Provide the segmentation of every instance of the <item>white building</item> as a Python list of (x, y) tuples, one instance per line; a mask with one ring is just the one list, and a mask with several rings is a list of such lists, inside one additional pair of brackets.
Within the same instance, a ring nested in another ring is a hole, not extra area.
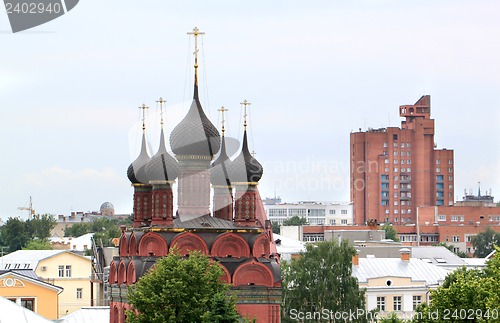
[(284, 203), (268, 205), (264, 205), (268, 219), (272, 222), (281, 224), (284, 221), (292, 217), (297, 216), (306, 219), (309, 225), (353, 225), (353, 207), (352, 203), (344, 202), (326, 202), (302, 201), (297, 203)]
[(379, 309), (381, 317), (393, 312), (397, 313), (399, 317), (406, 319), (411, 319), (415, 309), (422, 302), (429, 302), (429, 291), (440, 286), (450, 271), (446, 269), (417, 258), (410, 258), (410, 250), (405, 248), (400, 250), (401, 254), (401, 258), (377, 258), (373, 257), (365, 258), (360, 258), (357, 254), (353, 259), (353, 276), (357, 278), (360, 289), (366, 289), (366, 310)]

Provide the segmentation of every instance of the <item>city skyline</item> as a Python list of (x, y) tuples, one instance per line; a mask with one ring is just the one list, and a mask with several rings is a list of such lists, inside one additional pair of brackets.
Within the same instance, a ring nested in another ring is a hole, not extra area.
[(262, 197), (278, 195), (285, 201), (312, 200), (349, 201), (349, 133), (361, 129), (399, 126), (398, 106), (413, 103), (426, 93), (432, 96), (432, 115), (436, 122), (437, 147), (455, 150), (455, 199), (461, 199), (464, 189), (492, 189), (492, 195), (500, 195), (499, 156), (495, 139), (500, 137), (494, 123), (499, 119), (500, 45), (494, 41), (500, 34), (500, 24), (495, 17), (500, 5), (491, 0), (477, 4), (464, 1), (412, 1), (403, 3), (392, 1), (319, 2), (309, 6), (299, 1), (244, 4), (193, 1), (190, 5), (171, 2), (153, 1), (142, 7), (131, 1), (101, 3), (90, 0), (80, 4), (63, 17), (29, 31), (10, 34), (7, 15), (0, 15), (1, 60), (0, 69), (0, 100), (3, 110), (0, 215), (5, 220), (10, 216), (27, 217), (27, 212), (16, 209), (28, 205), (31, 195), (36, 213), (68, 214), (72, 211), (95, 211), (105, 200), (113, 203), (117, 213), (131, 213), (133, 190), (126, 177), (127, 167), (136, 156), (140, 145), (140, 104), (150, 105), (148, 117), (148, 137), (151, 143), (150, 155), (156, 152), (159, 133), (159, 115), (155, 102), (161, 95), (166, 101), (166, 138), (188, 110), (192, 87), (192, 45), (186, 33), (196, 26), (204, 31), (200, 87), (202, 105), (213, 123), (221, 128), (217, 111), (222, 105), (228, 109), (226, 136), (242, 138), (241, 103), (245, 98), (251, 102), (249, 136), (251, 148), (265, 168), (259, 187)]

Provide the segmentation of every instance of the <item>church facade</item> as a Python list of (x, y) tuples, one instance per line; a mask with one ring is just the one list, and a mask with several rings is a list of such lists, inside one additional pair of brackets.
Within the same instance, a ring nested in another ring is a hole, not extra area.
[[(167, 151), (162, 123), (160, 144), (156, 155), (149, 157), (146, 147), (146, 129), (144, 121), (141, 152), (128, 168), (127, 174), (134, 190), (134, 219), (132, 228), (123, 228), (119, 246), (119, 254), (110, 265), (109, 282), (110, 300), (110, 323), (125, 323), (125, 311), (131, 308), (127, 300), (127, 290), (152, 268), (157, 258), (167, 255), (174, 245), (182, 255), (197, 250), (217, 261), (224, 271), (223, 279), (237, 295), (237, 311), (244, 317), (261, 322), (280, 322), (281, 286), (280, 261), (272, 235), (271, 223), (267, 219), (257, 185), (263, 173), (263, 167), (249, 152), (245, 117), (243, 143), (239, 154), (233, 161), (227, 156), (224, 135), (224, 123), (221, 135), (205, 114), (198, 96), (197, 48), (195, 54), (195, 78), (193, 101), (185, 117), (172, 131), (169, 141), (174, 157)], [(174, 214), (173, 186), (177, 182), (177, 209)], [(193, 32), (196, 41), (199, 31), (195, 28)], [(244, 101), (245, 110), (248, 103)], [(217, 160), (212, 159), (218, 154)]]

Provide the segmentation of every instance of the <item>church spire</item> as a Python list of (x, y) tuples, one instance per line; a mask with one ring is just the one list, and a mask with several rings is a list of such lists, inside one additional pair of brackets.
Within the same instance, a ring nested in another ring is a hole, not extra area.
[(194, 55), (195, 59), (194, 67), (195, 71), (194, 84), (194, 90), (193, 99), (199, 102), (198, 87), (198, 37), (199, 35), (203, 35), (206, 33), (199, 31), (198, 27), (194, 27), (193, 31), (186, 34), (191, 35), (195, 36), (194, 37), (195, 43)]

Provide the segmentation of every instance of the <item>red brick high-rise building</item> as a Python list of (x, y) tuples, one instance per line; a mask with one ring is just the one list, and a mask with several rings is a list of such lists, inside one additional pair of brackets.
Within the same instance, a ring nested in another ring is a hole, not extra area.
[(453, 150), (441, 149), (435, 149), (434, 132), (434, 120), (430, 118), (430, 95), (424, 95), (413, 105), (403, 105), (399, 107), (400, 116), (406, 119), (401, 124), (401, 128), (393, 127), (378, 129), (370, 129), (365, 132), (356, 132), (350, 134), (350, 166), (351, 199), (354, 203), (354, 224), (363, 224), (369, 221), (387, 222), (395, 224), (415, 223), (417, 218), (416, 210), (418, 206), (453, 205), (454, 189), (454, 163)]

